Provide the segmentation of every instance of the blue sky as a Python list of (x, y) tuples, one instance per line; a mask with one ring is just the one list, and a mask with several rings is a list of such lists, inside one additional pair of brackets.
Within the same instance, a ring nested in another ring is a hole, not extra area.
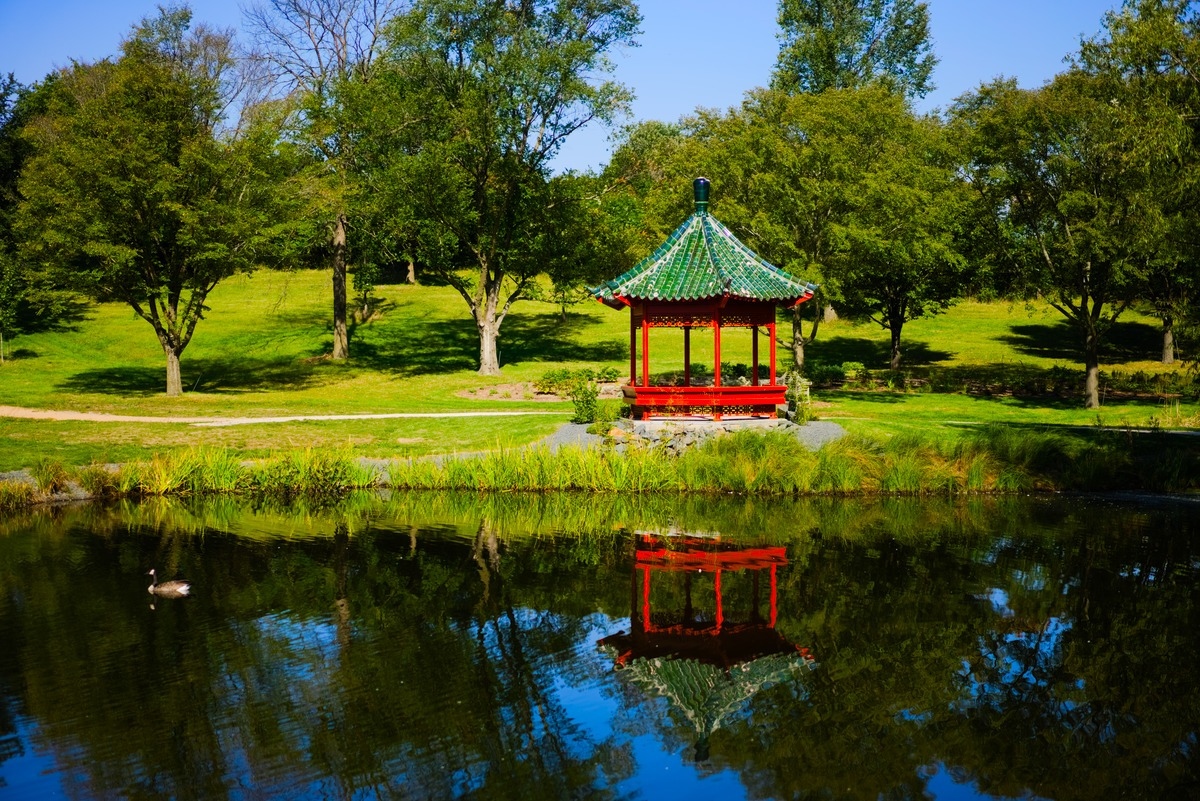
[[(766, 84), (777, 53), (776, 0), (643, 0), (639, 3), (644, 19), (638, 46), (613, 53), (617, 78), (636, 92), (631, 119), (675, 120), (698, 107), (723, 108), (738, 104), (746, 90)], [(1119, 6), (1119, 0), (928, 0), (935, 50), (940, 60), (933, 79), (938, 88), (919, 105), (924, 110), (947, 106), (955, 97), (1000, 74), (1017, 78), (1022, 87), (1037, 87), (1063, 68), (1063, 58), (1077, 49), (1080, 37), (1098, 33), (1104, 12)], [(114, 54), (132, 24), (156, 11), (157, 0), (0, 0), (0, 73), (13, 72), (23, 83), (38, 80), (52, 69), (75, 60), (90, 61)], [(598, 126), (578, 132), (566, 145), (555, 163), (560, 169), (600, 167), (608, 160), (610, 148), (608, 131)], [(193, 0), (194, 19), (240, 29), (244, 0)]]

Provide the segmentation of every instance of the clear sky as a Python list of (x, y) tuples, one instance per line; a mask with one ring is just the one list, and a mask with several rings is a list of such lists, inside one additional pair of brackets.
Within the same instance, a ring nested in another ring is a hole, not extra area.
[[(617, 78), (636, 92), (631, 119), (675, 120), (698, 107), (723, 108), (738, 104), (746, 90), (767, 84), (777, 51), (776, 0), (640, 0), (644, 20), (638, 46), (613, 53)], [(1063, 57), (1077, 50), (1080, 38), (1099, 32), (1104, 12), (1119, 6), (1121, 0), (928, 0), (935, 51), (940, 61), (933, 78), (938, 88), (919, 105), (924, 110), (947, 106), (955, 97), (1000, 74), (1015, 78), (1025, 87), (1037, 87), (1063, 68)], [(91, 61), (116, 53), (121, 39), (138, 19), (155, 14), (160, 0), (0, 0), (0, 73), (14, 72), (21, 82), (34, 82), (56, 67), (69, 65), (72, 60)], [(599, 167), (608, 161), (610, 147), (608, 131), (597, 126), (576, 133), (555, 162), (560, 169)], [(241, 28), (243, 0), (192, 0), (195, 20)]]

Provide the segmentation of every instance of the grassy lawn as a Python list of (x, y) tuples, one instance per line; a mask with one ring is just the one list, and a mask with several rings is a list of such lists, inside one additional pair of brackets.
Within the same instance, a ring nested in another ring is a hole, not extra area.
[[(504, 376), (484, 379), (475, 374), (477, 338), (463, 300), (448, 287), (381, 286), (381, 315), (352, 331), (352, 360), (338, 365), (325, 358), (331, 346), (328, 277), (324, 272), (261, 273), (224, 282), (210, 297), (211, 308), (182, 359), (184, 397), (165, 398), (165, 361), (149, 326), (118, 303), (94, 306), (56, 330), (24, 335), (6, 344), (14, 358), (0, 366), (0, 405), (160, 416), (251, 416), (410, 412), (518, 411), (559, 413), (515, 417), (332, 421), (198, 428), (189, 425), (34, 421), (0, 418), (0, 471), (29, 465), (44, 455), (75, 464), (126, 460), (180, 445), (222, 444), (251, 457), (291, 447), (338, 446), (363, 455), (394, 456), (482, 450), (539, 440), (571, 416), (570, 403), (536, 401), (527, 385), (551, 368), (613, 365), (624, 373), (628, 364), (628, 316), (592, 303), (576, 308), (563, 323), (555, 306), (530, 302), (517, 304), (502, 328), (501, 354)], [(987, 396), (949, 392), (818, 391), (819, 415), (863, 432), (893, 433), (934, 428), (957, 431), (981, 422), (1059, 426), (1195, 425), (1200, 411), (1193, 402), (1167, 407), (1161, 399), (1113, 399), (1099, 413), (1086, 411), (1075, 398)], [(951, 383), (986, 376), (1037, 375), (1054, 368), (1073, 373), (1081, 371), (1072, 332), (1049, 307), (968, 302), (938, 317), (910, 324), (905, 331), (905, 361), (915, 374), (936, 369)], [(887, 336), (878, 326), (835, 321), (825, 325), (808, 358), (834, 364), (857, 360), (875, 372), (887, 368)], [(1150, 360), (1160, 350), (1154, 320), (1130, 314), (1114, 334), (1103, 368), (1124, 373), (1178, 371)], [(676, 330), (655, 330), (651, 338), (652, 372), (677, 370), (682, 360), (682, 335)], [(747, 331), (727, 331), (722, 340), (723, 361), (749, 363), (752, 343)], [(692, 362), (711, 364), (712, 340), (698, 331), (692, 342)], [(780, 368), (790, 359), (781, 346)]]

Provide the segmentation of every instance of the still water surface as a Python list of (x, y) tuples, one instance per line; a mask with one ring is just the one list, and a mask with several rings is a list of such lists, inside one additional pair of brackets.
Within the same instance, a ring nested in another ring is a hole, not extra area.
[[(963, 502), (822, 500), (801, 502), (400, 495), (355, 497), (336, 507), (197, 500), (46, 510), (0, 521), (0, 798), (721, 798), (974, 799), (1192, 798), (1200, 794), (1200, 503), (1158, 499), (1036, 498)], [(148, 568), (194, 581), (192, 598), (156, 600), (146, 592)]]

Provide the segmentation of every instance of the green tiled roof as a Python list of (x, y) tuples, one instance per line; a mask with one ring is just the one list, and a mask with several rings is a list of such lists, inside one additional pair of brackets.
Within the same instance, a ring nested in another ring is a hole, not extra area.
[[(780, 303), (792, 303), (811, 297), (817, 286), (800, 280), (763, 260), (740, 241), (721, 223), (707, 213), (707, 180), (697, 179), (697, 211), (675, 230), (657, 250), (626, 273), (588, 291), (600, 301), (615, 308), (624, 307), (617, 297), (633, 301), (659, 300), (672, 301), (689, 301), (728, 296)], [(700, 182), (704, 181), (702, 201)]]

